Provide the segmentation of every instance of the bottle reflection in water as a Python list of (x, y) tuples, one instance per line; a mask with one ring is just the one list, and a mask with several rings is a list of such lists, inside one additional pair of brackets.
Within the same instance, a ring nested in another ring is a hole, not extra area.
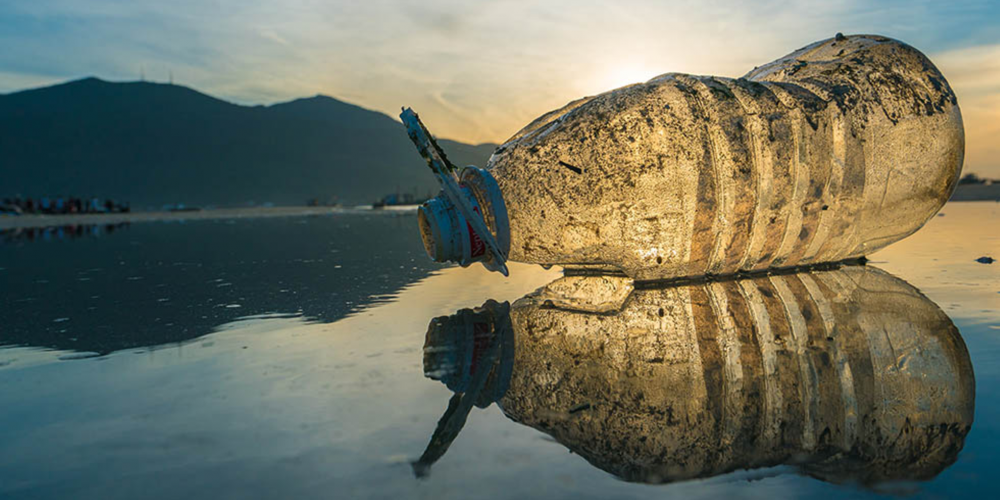
[(853, 266), (837, 270), (637, 290), (623, 277), (564, 277), (508, 306), (494, 302), (431, 322), (424, 362), (428, 376), (445, 382), (456, 394), (427, 451), (415, 467), (423, 474), (455, 438), (471, 406), (496, 402), (510, 419), (543, 431), (594, 465), (628, 481), (665, 482), (716, 475), (736, 470), (791, 464), (806, 474), (829, 481), (871, 484), (892, 480), (930, 479), (955, 461), (973, 421), (974, 379), (969, 356), (955, 326), (939, 308), (910, 285), (876, 268)]

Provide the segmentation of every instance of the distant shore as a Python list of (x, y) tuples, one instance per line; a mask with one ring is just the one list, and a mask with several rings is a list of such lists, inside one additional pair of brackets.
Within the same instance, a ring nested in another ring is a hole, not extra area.
[(35, 228), (76, 225), (97, 225), (142, 222), (224, 219), (325, 215), (338, 214), (371, 214), (407, 212), (415, 210), (417, 206), (396, 206), (374, 209), (367, 207), (303, 207), (262, 207), (210, 209), (194, 211), (160, 211), (96, 214), (45, 215), (37, 214), (14, 216), (0, 216), (0, 230), (23, 228)]
[[(251, 218), (325, 215), (338, 214), (371, 214), (409, 212), (416, 209), (417, 205), (400, 205), (374, 209), (368, 206), (350, 207), (312, 207), (306, 206), (284, 207), (258, 207), (209, 209), (193, 211), (155, 211), (122, 213), (53, 215), (33, 214), (16, 216), (0, 215), (0, 230), (78, 225), (97, 225), (143, 222)], [(1000, 201), (1000, 184), (980, 185), (960, 185), (949, 202), (984, 201)]]
[(1000, 201), (1000, 183), (995, 182), (991, 184), (959, 184), (950, 201)]

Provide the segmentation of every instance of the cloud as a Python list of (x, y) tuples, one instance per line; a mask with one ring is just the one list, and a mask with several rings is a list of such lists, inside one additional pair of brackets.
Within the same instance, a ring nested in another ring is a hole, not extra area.
[(262, 29), (258, 32), (261, 37), (266, 39), (285, 46), (290, 46), (291, 44), (286, 39), (282, 37), (272, 30), (268, 29)]
[(973, 172), (990, 177), (1000, 177), (1000, 130), (1000, 44), (964, 48), (932, 54), (931, 58), (942, 72), (957, 95), (964, 122), (966, 135), (966, 154), (964, 172)]
[(1000, 43), (991, 45), (976, 46), (935, 53), (930, 56), (951, 84), (954, 89), (964, 97), (981, 96), (1000, 93)]

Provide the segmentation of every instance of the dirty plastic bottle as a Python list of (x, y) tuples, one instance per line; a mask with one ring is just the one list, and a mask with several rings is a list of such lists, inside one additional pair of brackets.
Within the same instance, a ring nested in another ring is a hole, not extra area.
[[(426, 376), (446, 382), (460, 400), (448, 408), (496, 403), (508, 418), (546, 433), (595, 466), (629, 481), (664, 482), (712, 476), (736, 470), (789, 464), (811, 476), (835, 482), (871, 483), (932, 478), (954, 462), (974, 421), (975, 380), (968, 351), (955, 325), (938, 306), (904, 281), (869, 266), (847, 266), (837, 270), (696, 283), (665, 288), (633, 288), (628, 278), (611, 276), (564, 277), (509, 305), (494, 302), (430, 322), (424, 360)], [(432, 440), (425, 457), (439, 458), (450, 441)], [(452, 440), (458, 433), (451, 413), (440, 421)]]
[[(964, 157), (964, 130), (956, 97), (943, 76), (925, 55), (904, 43), (874, 35), (838, 36), (817, 42), (736, 78), (671, 74), (572, 102), (533, 121), (496, 150), (485, 169), (470, 167), (462, 172), (463, 185), (509, 261), (617, 270), (637, 279), (658, 279), (795, 266), (861, 257), (914, 233), (943, 206), (955, 188)], [(470, 263), (491, 258), (488, 252), (470, 253), (477, 237), (471, 226), (461, 222), (443, 196), (422, 207), (419, 217), (426, 249), (434, 260)]]

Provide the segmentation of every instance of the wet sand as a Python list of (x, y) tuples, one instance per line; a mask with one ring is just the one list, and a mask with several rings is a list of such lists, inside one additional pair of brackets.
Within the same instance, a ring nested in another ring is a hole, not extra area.
[(0, 229), (33, 228), (72, 225), (109, 224), (161, 221), (169, 221), (274, 217), (370, 213), (398, 213), (416, 210), (415, 204), (377, 209), (363, 206), (357, 207), (271, 207), (232, 208), (191, 211), (160, 211), (102, 214), (42, 215), (0, 216)]

